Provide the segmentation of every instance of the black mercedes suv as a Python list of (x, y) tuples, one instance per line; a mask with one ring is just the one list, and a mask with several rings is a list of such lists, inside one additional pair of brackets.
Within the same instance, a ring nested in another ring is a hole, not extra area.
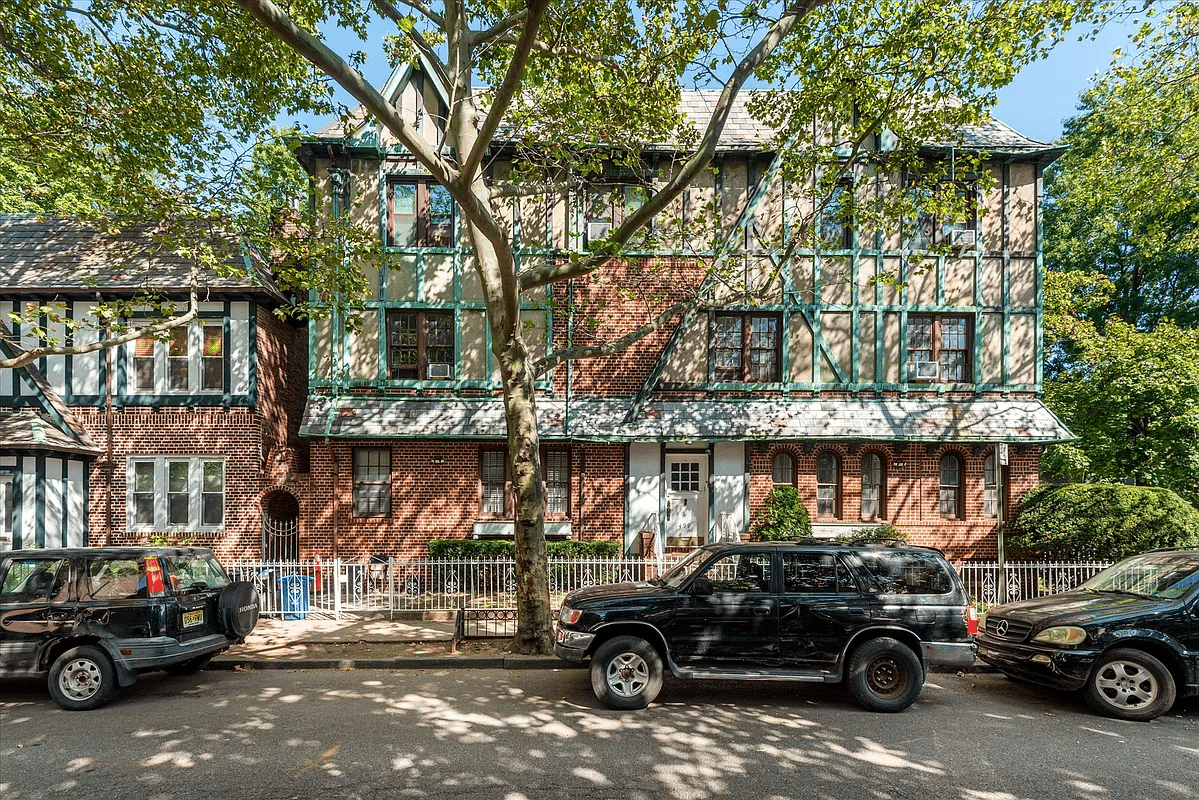
[(172, 674), (189, 674), (205, 667), (213, 655), (244, 639), (253, 629), (259, 616), (259, 595), (252, 583), (232, 582), (210, 549), (187, 547), (76, 548), (14, 551), (0, 554), (0, 676), (47, 676), (50, 695), (65, 710), (90, 710), (107, 703), (121, 687), (131, 685), (142, 671), (164, 670)]
[(974, 607), (955, 570), (937, 550), (906, 546), (852, 546), (829, 543), (749, 542), (702, 546), (656, 581), (591, 587), (572, 592), (563, 600), (555, 630), (555, 654), (569, 661), (591, 658), (590, 673), (594, 693), (608, 708), (639, 709), (653, 701), (662, 687), (664, 665), (680, 678), (779, 679), (845, 684), (857, 702), (870, 710), (893, 712), (909, 707), (921, 692), (928, 665), (967, 668), (974, 663)]

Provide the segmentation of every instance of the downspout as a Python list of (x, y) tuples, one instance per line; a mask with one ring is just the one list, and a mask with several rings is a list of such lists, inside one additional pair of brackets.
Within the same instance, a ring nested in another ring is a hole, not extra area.
[[(112, 384), (112, 348), (108, 346), (105, 350), (105, 459), (104, 465), (106, 489), (105, 494), (104, 544), (108, 546), (112, 544), (113, 487), (114, 451)], [(110, 327), (105, 325), (105, 339), (109, 338), (111, 332)]]
[(325, 442), (330, 449), (333, 463), (333, 480), (334, 484), (332, 494), (333, 516), (331, 558), (335, 560), (339, 557), (339, 529), (340, 507), (340, 461), (336, 447), (332, 445), (331, 440), (326, 437)]

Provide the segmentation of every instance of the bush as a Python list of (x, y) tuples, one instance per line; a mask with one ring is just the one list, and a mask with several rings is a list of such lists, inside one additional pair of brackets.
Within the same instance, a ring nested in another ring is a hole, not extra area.
[(773, 489), (767, 497), (763, 514), (752, 528), (751, 532), (754, 539), (762, 541), (772, 541), (779, 540), (798, 541), (812, 537), (812, 530), (809, 514), (796, 489), (789, 486), (781, 486)]
[[(499, 558), (514, 558), (514, 543), (510, 540), (481, 539), (455, 539), (453, 540), (433, 540), (428, 543), (430, 557), (451, 559), (455, 558), (472, 559)], [(621, 543), (606, 541), (578, 541), (571, 540), (547, 542), (548, 557), (554, 559), (619, 558), (622, 552)]]
[(1007, 553), (1010, 557), (1020, 559), (1081, 560), (1116, 560), (1154, 548), (1180, 546), (1199, 546), (1199, 511), (1169, 489), (1109, 484), (1065, 484), (1039, 487), (1024, 496), (1006, 530)]
[(877, 526), (869, 526), (856, 529), (846, 536), (838, 537), (838, 541), (848, 544), (858, 545), (867, 544), (883, 544), (895, 542), (907, 543), (907, 536), (903, 531), (893, 524), (888, 522)]

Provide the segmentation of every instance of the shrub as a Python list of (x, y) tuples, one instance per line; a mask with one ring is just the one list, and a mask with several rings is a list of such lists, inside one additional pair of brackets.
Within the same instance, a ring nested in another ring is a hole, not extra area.
[(1169, 489), (1111, 484), (1068, 484), (1042, 486), (1024, 495), (1006, 531), (1007, 550), (1010, 557), (1022, 559), (1090, 560), (1117, 560), (1153, 548), (1179, 546), (1199, 546), (1199, 511)]
[(763, 514), (752, 528), (751, 532), (754, 538), (761, 541), (770, 541), (781, 540), (798, 541), (811, 537), (812, 531), (809, 514), (796, 489), (789, 486), (780, 486), (773, 489), (767, 497)]
[(552, 541), (547, 543), (548, 554), (550, 559), (574, 559), (619, 558), (622, 554), (622, 546), (621, 542), (605, 541), (587, 541), (570, 540), (566, 541)]
[(907, 536), (903, 531), (893, 524), (888, 522), (877, 526), (869, 526), (856, 529), (849, 534), (838, 538), (843, 543), (856, 545), (865, 544), (900, 542), (907, 543)]

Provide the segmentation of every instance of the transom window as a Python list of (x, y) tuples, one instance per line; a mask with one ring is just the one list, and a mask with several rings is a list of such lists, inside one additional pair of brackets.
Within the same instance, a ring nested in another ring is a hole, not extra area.
[(962, 483), (963, 477), (960, 457), (954, 454), (945, 454), (940, 460), (940, 478), (939, 503), (941, 516), (949, 518), (962, 518)]
[(144, 459), (130, 459), (128, 469), (128, 523), (131, 530), (210, 530), (222, 528), (225, 485), (224, 463), (222, 459), (202, 457), (160, 457)]
[(840, 459), (836, 454), (830, 451), (820, 452), (817, 462), (817, 515), (831, 517), (839, 517), (840, 483)]
[(452, 312), (417, 310), (392, 310), (387, 313), (388, 331), (388, 353), (389, 377), (393, 380), (448, 380), (454, 378), (454, 317)]
[(714, 315), (712, 341), (715, 380), (738, 382), (779, 382), (781, 373), (781, 338), (780, 333), (781, 319), (779, 314), (745, 313), (718, 313)]
[(964, 316), (913, 316), (908, 317), (907, 369), (909, 381), (957, 383), (970, 381), (971, 326), (969, 318)]
[(379, 447), (360, 447), (353, 450), (353, 512), (355, 517), (389, 517), (391, 510), (391, 448)]
[(167, 331), (164, 341), (151, 336), (140, 337), (129, 344), (132, 367), (132, 390), (139, 393), (158, 394), (186, 394), (219, 393), (225, 391), (225, 346), (223, 325), (219, 324), (182, 325)]
[(388, 244), (395, 247), (453, 247), (455, 205), (448, 189), (436, 182), (405, 179), (394, 179), (389, 182), (387, 195), (388, 213)]

